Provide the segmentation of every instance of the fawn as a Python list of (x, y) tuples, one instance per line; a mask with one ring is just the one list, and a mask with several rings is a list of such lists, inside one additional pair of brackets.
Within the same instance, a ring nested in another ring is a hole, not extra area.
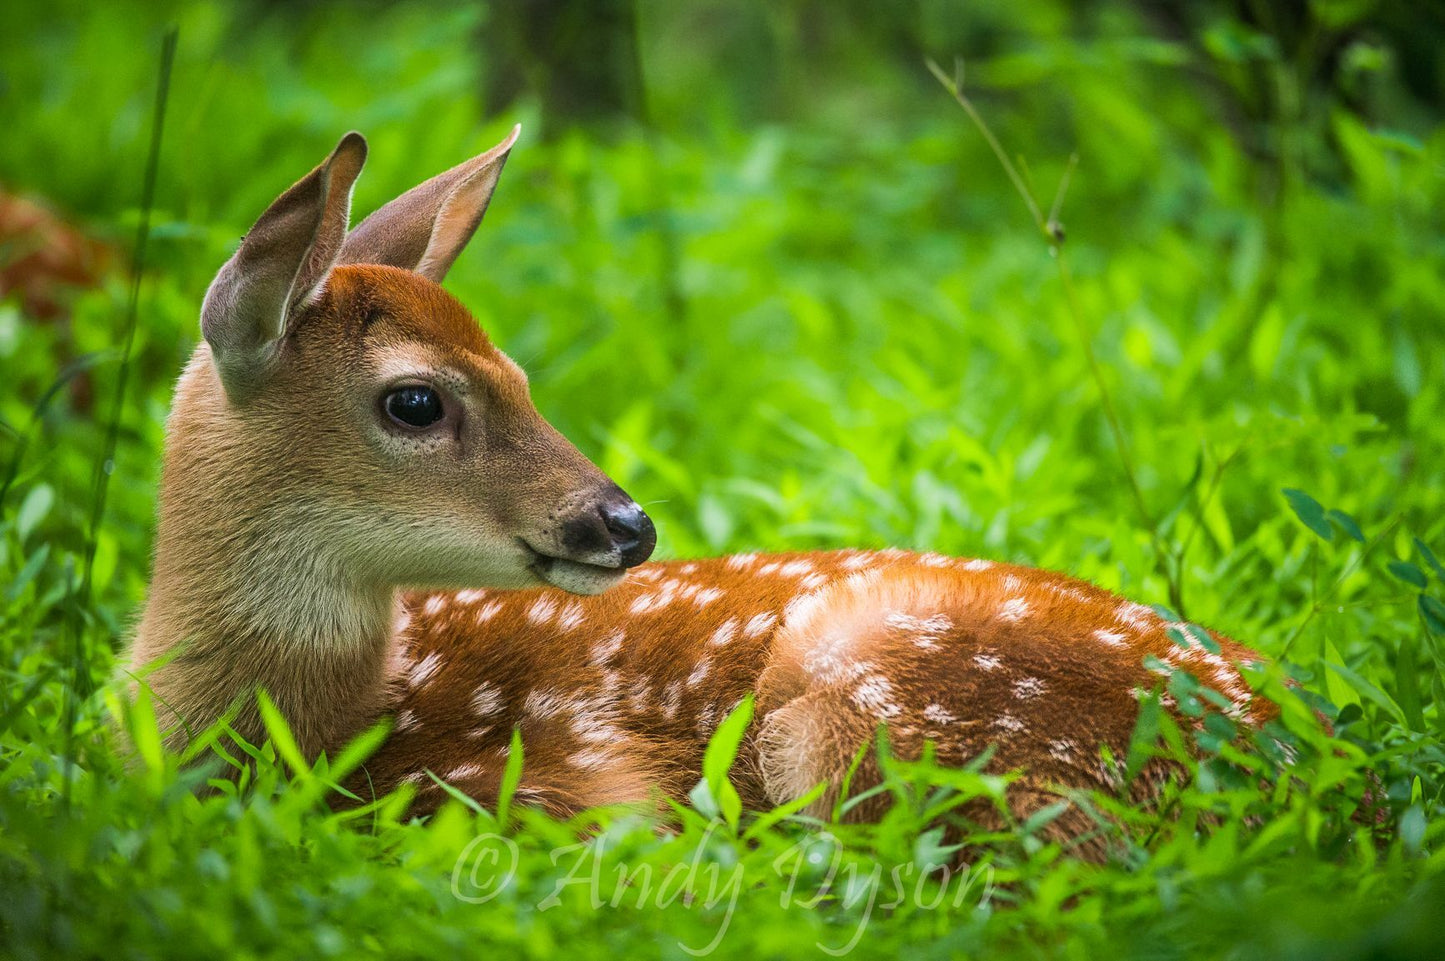
[[(1115, 785), (1100, 746), (1122, 757), (1137, 717), (1139, 695), (1160, 683), (1145, 658), (1190, 670), (1248, 721), (1265, 716), (1236, 666), (1256, 655), (1227, 638), (1178, 644), (1155, 611), (1061, 574), (1000, 563), (891, 550), (769, 555), (648, 563), (656, 535), (644, 511), (534, 410), (524, 374), (438, 284), (480, 223), (518, 130), (496, 147), (392, 200), (348, 233), (350, 194), (366, 155), (365, 140), (353, 133), (264, 213), (211, 285), (200, 313), (203, 338), (180, 379), (168, 426), (152, 587), (129, 658), (174, 723), (173, 745), (232, 710), (234, 728), (249, 739), (263, 736), (253, 691), (266, 688), (308, 755), (329, 751), (388, 714), (395, 729), (367, 766), (370, 791), (414, 783), (421, 811), (444, 799), (427, 770), (485, 803), (495, 798), (515, 727), (526, 746), (520, 797), (562, 815), (595, 805), (681, 795), (697, 781), (705, 746), (720, 720), (748, 693), (756, 694), (756, 717), (733, 774), (745, 804), (765, 807), (829, 785), (808, 810), (829, 811), (856, 751), (886, 722), (895, 753), (915, 757), (932, 741), (939, 762), (961, 765), (995, 745), (989, 770), (1024, 772), (1009, 788), (1009, 808), (1020, 817), (1058, 799), (1058, 789)], [(857, 791), (880, 775), (867, 759), (851, 781)], [(1065, 836), (1088, 825), (1063, 816), (1050, 828)], [(876, 815), (878, 799), (854, 813)]]

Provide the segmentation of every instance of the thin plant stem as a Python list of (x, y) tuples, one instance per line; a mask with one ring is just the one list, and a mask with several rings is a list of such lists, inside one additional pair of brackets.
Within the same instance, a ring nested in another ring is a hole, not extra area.
[(928, 68), (965, 111), (988, 144), (1026, 205), (1036, 225), (1043, 229), (1045, 221), (1038, 206), (1015, 167), (988, 126), (969, 99), (962, 92), (961, 67), (958, 71), (956, 78), (951, 78), (930, 58), (926, 63)]
[(1120, 459), (1133, 502), (1140, 519), (1149, 531), (1166, 577), (1170, 580), (1171, 598), (1178, 595), (1175, 576), (1163, 562), (1169, 556), (1140, 486), (1130, 450), (1113, 398), (1094, 349), (1093, 342), (1062, 247), (1063, 231), (1057, 220), (1077, 158), (1072, 156), (1060, 184), (1049, 217), (1045, 218), (1017, 168), (1010, 160), (991, 130), (962, 88), (962, 65), (951, 78), (933, 60), (927, 60), (928, 68), (965, 112), (987, 143), (1025, 204), (1039, 231), (1047, 238), (1065, 295), (1065, 299), (1085, 356), (1086, 363), (1100, 396), (1102, 409)]
[(178, 37), (178, 27), (172, 25), (163, 37), (139, 220), (136, 233), (130, 292), (121, 340), (118, 373), (111, 399), (111, 410), (104, 441), (96, 466), (92, 489), (85, 550), (76, 591), (70, 599), (68, 623), (71, 636), (71, 679), (67, 686), (63, 718), (67, 775), (63, 780), (64, 806), (68, 811), (73, 777), (75, 727), (79, 709), (80, 691), (86, 678), (85, 621), (92, 597), (94, 565), (100, 531), (107, 507), (109, 485), (119, 438), (137, 328), (140, 294), (150, 233), (164, 124)]

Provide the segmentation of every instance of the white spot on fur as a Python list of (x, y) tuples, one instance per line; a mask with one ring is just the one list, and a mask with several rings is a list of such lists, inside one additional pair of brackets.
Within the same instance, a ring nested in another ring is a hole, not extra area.
[(814, 591), (828, 583), (828, 577), (822, 573), (814, 572), (801, 579), (799, 583), (800, 590)]
[(563, 712), (566, 706), (565, 702), (555, 691), (545, 690), (535, 690), (528, 693), (525, 698), (523, 707), (528, 714), (541, 719), (553, 717)]
[(469, 605), (475, 603), (483, 598), (487, 595), (487, 591), (479, 589), (470, 589), (457, 592), (454, 597), (457, 603)]
[(701, 590), (692, 598), (698, 608), (704, 608), (720, 599), (724, 596), (724, 592), (718, 588), (713, 587), (709, 587)]
[(544, 594), (534, 601), (529, 607), (526, 613), (526, 618), (533, 623), (540, 625), (546, 624), (556, 615), (558, 608), (556, 599), (548, 594)]
[(711, 664), (709, 659), (705, 658), (699, 662), (686, 680), (686, 686), (690, 688), (695, 687), (705, 679), (709, 672)]
[(443, 779), (449, 782), (464, 781), (479, 776), (483, 769), (481, 765), (477, 763), (465, 763), (452, 769), (445, 775)]
[(475, 612), (475, 620), (480, 625), (486, 623), (495, 617), (504, 608), (504, 602), (497, 599), (493, 599), (482, 606)]
[(827, 684), (856, 677), (872, 669), (872, 661), (854, 661), (847, 653), (853, 639), (847, 634), (836, 632), (823, 637), (816, 646), (806, 654), (802, 662), (804, 670), (811, 676)]
[(591, 649), (589, 657), (591, 662), (595, 665), (602, 665), (610, 662), (620, 651), (625, 639), (625, 633), (621, 628), (597, 641)]
[(571, 754), (568, 758), (568, 762), (574, 766), (584, 770), (595, 770), (606, 766), (614, 760), (615, 756), (609, 751), (602, 749), (588, 749)]
[(1118, 632), (1104, 629), (1098, 629), (1094, 631), (1092, 636), (1101, 643), (1107, 646), (1118, 648), (1122, 648), (1127, 646), (1124, 635)]
[(571, 725), (573, 733), (579, 740), (589, 743), (605, 743), (614, 741), (623, 736), (620, 729), (604, 717), (591, 714), (583, 714), (574, 719)]
[(471, 699), (471, 706), (474, 712), (480, 717), (488, 717), (499, 712), (503, 704), (502, 690), (492, 684), (484, 682), (476, 690)]
[(935, 552), (929, 552), (923, 554), (918, 557), (918, 562), (925, 566), (940, 568), (950, 566), (952, 562), (952, 559)]
[(972, 660), (975, 665), (984, 670), (989, 671), (998, 669), (1001, 665), (1001, 660), (997, 657), (993, 655), (985, 653), (979, 653), (974, 656)]
[(997, 716), (993, 721), (991, 725), (994, 729), (1003, 731), (1010, 734), (1019, 733), (1025, 730), (1025, 725), (1023, 721), (1010, 713), (1004, 712)]
[(979, 572), (986, 571), (995, 566), (995, 562), (989, 560), (974, 558), (966, 561), (961, 565), (962, 569), (973, 572)]
[(1051, 758), (1061, 762), (1069, 762), (1073, 760), (1075, 748), (1074, 742), (1068, 738), (1049, 740), (1049, 754)]
[(429, 617), (433, 617), (440, 612), (445, 603), (445, 598), (441, 595), (431, 595), (423, 605), (423, 613)]
[(738, 628), (738, 622), (736, 618), (730, 618), (719, 626), (709, 638), (709, 644), (716, 646), (724, 646), (728, 644), (735, 638)]
[(645, 686), (640, 686), (628, 696), (628, 705), (633, 714), (645, 714), (649, 712), (650, 708), (651, 690)]
[(710, 736), (715, 731), (717, 704), (709, 703), (703, 707), (699, 714), (696, 728), (699, 735), (705, 738)]
[(1057, 583), (1049, 582), (1046, 587), (1057, 596), (1076, 603), (1088, 603), (1091, 599), (1087, 594), (1076, 586), (1064, 583)]
[(1144, 630), (1154, 627), (1159, 619), (1156, 613), (1151, 609), (1143, 605), (1135, 603), (1126, 603), (1119, 606), (1115, 611), (1115, 615), (1118, 622), (1133, 630)]
[(408, 730), (418, 726), (419, 722), (414, 712), (410, 710), (403, 710), (396, 715), (394, 729), (397, 732)]
[(901, 711), (900, 707), (892, 701), (893, 688), (891, 682), (881, 675), (870, 675), (859, 683), (853, 694), (853, 701), (861, 708), (868, 711), (880, 719), (887, 719), (898, 715)]
[(860, 570), (869, 566), (874, 562), (873, 555), (866, 553), (858, 553), (850, 556), (843, 560), (841, 566), (846, 569), (852, 571)]
[(754, 637), (761, 635), (771, 628), (776, 620), (776, 614), (769, 612), (763, 612), (750, 619), (744, 629), (745, 636)]
[(696, 572), (697, 568), (697, 563), (690, 562), (680, 567), (680, 573), (686, 575), (690, 575)]
[(725, 561), (725, 566), (732, 570), (743, 570), (749, 568), (757, 561), (758, 555), (755, 553), (745, 553), (731, 556)]
[(1047, 686), (1043, 680), (1031, 675), (1015, 680), (1012, 686), (1014, 696), (1023, 700), (1033, 699), (1045, 693)]
[(893, 631), (907, 635), (914, 644), (925, 649), (936, 648), (939, 640), (954, 627), (952, 620), (944, 614), (935, 614), (925, 618), (899, 611), (894, 611), (885, 615), (884, 622)]
[(557, 626), (565, 631), (571, 631), (581, 625), (585, 617), (585, 610), (580, 602), (573, 600), (563, 607), (557, 618)]
[(1030, 606), (1025, 598), (1019, 597), (1013, 597), (1006, 600), (1000, 608), (998, 615), (1000, 620), (1016, 622), (1028, 615), (1030, 611)]
[(813, 572), (813, 567), (812, 563), (806, 560), (799, 559), (788, 562), (784, 564), (779, 568), (778, 573), (783, 576), (794, 577), (799, 577)]
[(949, 724), (957, 721), (957, 717), (952, 714), (940, 704), (932, 703), (927, 706), (923, 712), (923, 717), (930, 722), (937, 724)]
[(661, 705), (661, 710), (664, 717), (670, 720), (675, 718), (680, 706), (681, 690), (681, 682), (675, 681), (666, 686)]
[(409, 687), (415, 688), (425, 684), (441, 666), (442, 660), (439, 653), (433, 652), (425, 657), (412, 668), (408, 680)]

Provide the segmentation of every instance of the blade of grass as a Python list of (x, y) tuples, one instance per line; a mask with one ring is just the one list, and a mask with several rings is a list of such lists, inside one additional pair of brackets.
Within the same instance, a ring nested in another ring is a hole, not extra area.
[(140, 219), (137, 228), (130, 294), (122, 333), (119, 370), (111, 400), (111, 412), (101, 453), (97, 461), (91, 496), (90, 513), (79, 587), (69, 600), (67, 622), (71, 635), (70, 683), (66, 687), (64, 714), (64, 759), (67, 775), (64, 779), (62, 810), (69, 810), (75, 743), (75, 725), (83, 689), (88, 696), (89, 680), (85, 665), (85, 621), (91, 598), (94, 565), (100, 527), (104, 519), (111, 473), (118, 441), (138, 320), (138, 308), (158, 176), (159, 158), (178, 36), (178, 26), (171, 25), (162, 41), (149, 148), (143, 186)]

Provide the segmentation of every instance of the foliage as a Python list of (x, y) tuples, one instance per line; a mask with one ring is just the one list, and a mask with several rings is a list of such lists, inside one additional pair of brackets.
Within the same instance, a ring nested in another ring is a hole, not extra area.
[[(790, 811), (741, 812), (724, 776), (747, 712), (720, 737), (676, 832), (659, 833), (626, 812), (593, 812), (569, 826), (514, 805), (492, 813), (459, 800), (425, 823), (405, 818), (400, 797), (337, 815), (321, 799), (380, 735), (309, 771), (279, 725), (244, 757), (256, 769), (244, 787), (197, 791), (227, 760), (185, 770), (155, 742), (146, 705), (121, 709), (113, 676), (128, 621), (144, 593), (159, 455), (171, 382), (195, 341), (197, 304), (211, 275), (264, 204), (355, 126), (372, 140), (358, 213), (547, 113), (525, 96), (508, 116), (479, 121), (476, 38), (488, 24), (486, 8), (448, 5), (10, 4), (0, 42), (0, 182), (46, 195), (102, 236), (128, 247), (137, 226), (162, 25), (181, 27), (140, 306), (104, 522), (89, 542), (98, 452), (104, 451), (126, 328), (127, 276), (76, 296), (69, 322), (43, 323), (0, 301), (0, 951), (14, 957), (434, 955), (494, 950), (518, 956), (684, 954), (713, 943), (718, 954), (795, 957), (848, 947), (859, 956), (1438, 957), (1445, 814), (1445, 484), (1445, 344), (1444, 135), (1419, 44), (1389, 5), (1311, 2), (1292, 27), (1205, 3), (1174, 24), (1127, 4), (900, 4), (897, 22), (854, 5), (637, 5), (649, 124), (549, 129), (549, 141), (522, 141), (483, 228), (448, 284), (528, 372), (541, 410), (641, 500), (659, 524), (662, 554), (886, 544), (1014, 560), (1072, 572), (1251, 642), (1300, 683), (1298, 695), (1267, 671), (1255, 680), (1284, 710), (1264, 739), (1209, 721), (1198, 741), (1204, 755), (1156, 812), (1089, 796), (1116, 854), (1097, 867), (1040, 839), (1041, 820), (968, 841), (970, 868), (942, 880), (959, 838), (932, 827), (938, 812), (999, 793), (998, 779), (923, 763), (888, 763), (892, 810), (878, 826), (809, 825)], [(1057, 239), (1032, 225), (992, 151), (923, 66), (967, 53), (962, 84), (1034, 197), (1048, 198), (1077, 153)], [(1126, 770), (1190, 736), (1147, 707)], [(136, 759), (118, 760), (110, 715), (123, 715)], [(1200, 691), (1176, 676), (1166, 691), (1207, 715)], [(1275, 738), (1296, 756), (1283, 776)]]

